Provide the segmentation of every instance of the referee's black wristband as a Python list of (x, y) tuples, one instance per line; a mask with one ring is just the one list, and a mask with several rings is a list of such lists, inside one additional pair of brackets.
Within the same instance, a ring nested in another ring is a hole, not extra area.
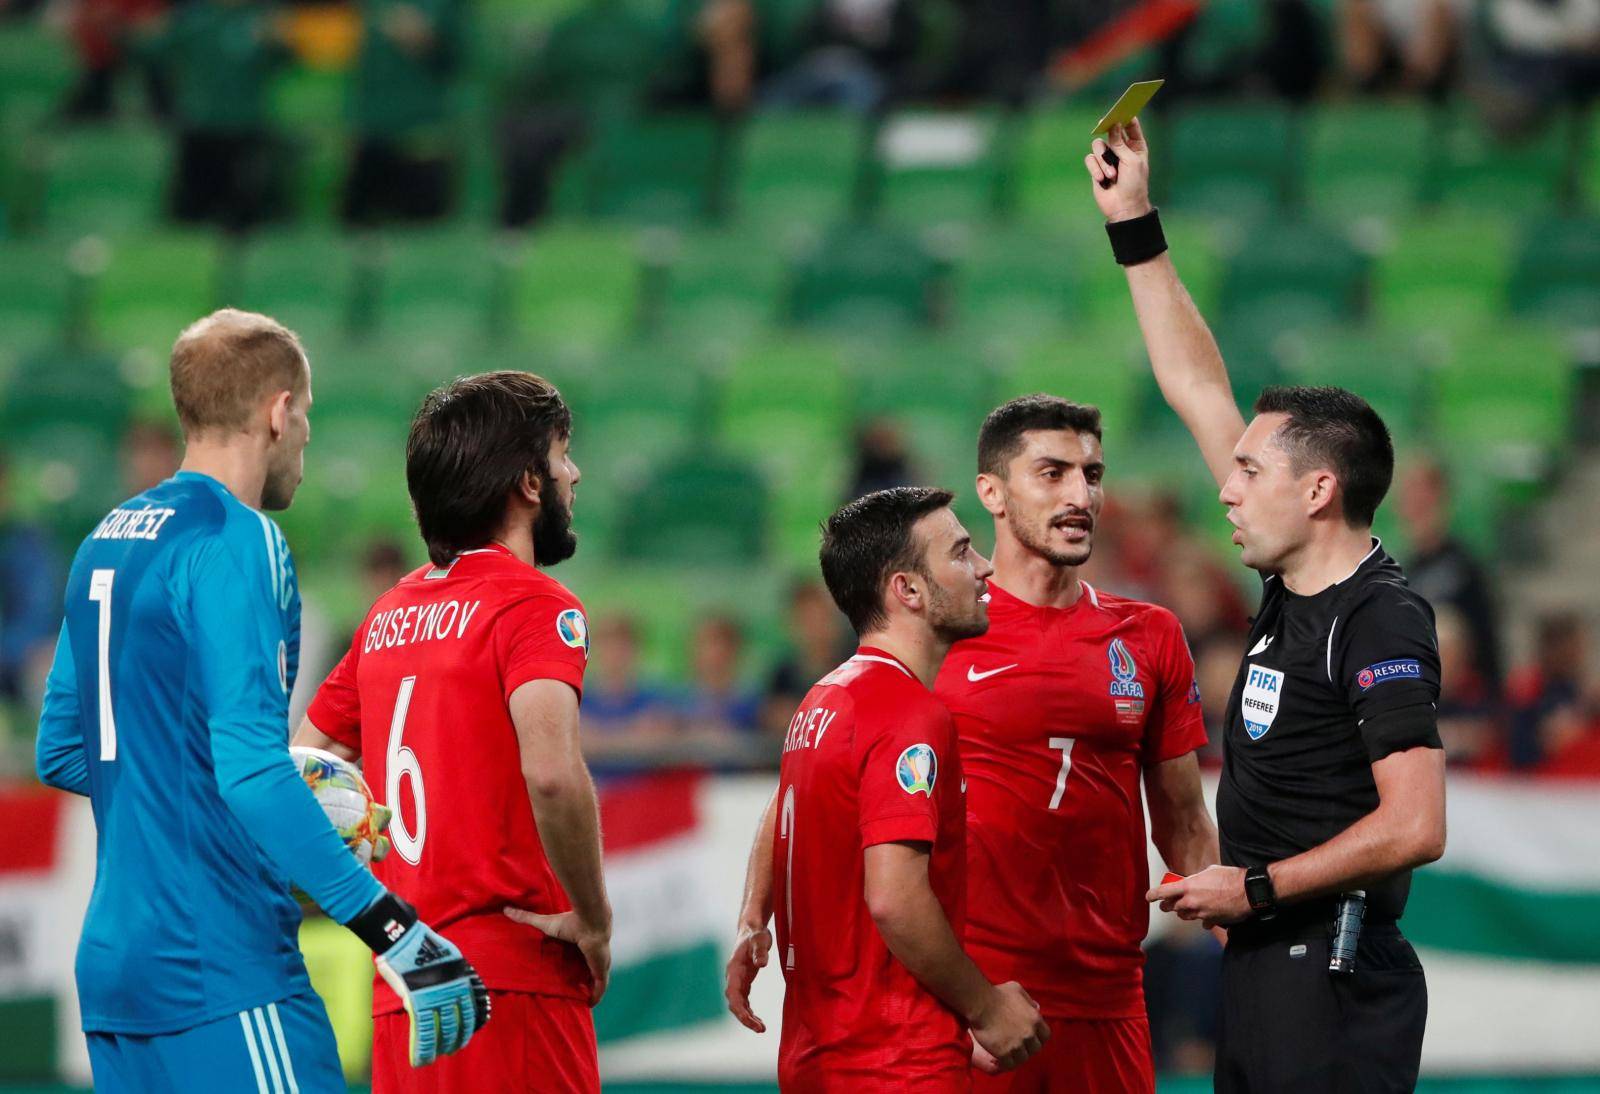
[(384, 954), (419, 919), (413, 907), (393, 893), (386, 893), (365, 910), (344, 925), (355, 934), (376, 954)]
[(1152, 208), (1150, 212), (1137, 218), (1107, 223), (1106, 228), (1116, 262), (1124, 266), (1134, 265), (1150, 260), (1169, 249), (1160, 223), (1158, 209)]

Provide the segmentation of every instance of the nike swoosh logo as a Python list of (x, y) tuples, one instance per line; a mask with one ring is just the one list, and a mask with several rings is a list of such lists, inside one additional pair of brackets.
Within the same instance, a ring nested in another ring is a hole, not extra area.
[(1273, 640), (1274, 636), (1269, 635), (1263, 637), (1253, 648), (1249, 650), (1247, 656), (1253, 656), (1266, 650)]
[(1018, 666), (1014, 663), (980, 673), (975, 666), (969, 666), (967, 673), (967, 679), (971, 682), (978, 682)]

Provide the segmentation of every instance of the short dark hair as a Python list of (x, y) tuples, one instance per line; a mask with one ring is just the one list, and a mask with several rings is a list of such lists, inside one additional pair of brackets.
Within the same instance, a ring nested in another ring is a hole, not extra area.
[(1010, 461), (1022, 450), (1025, 433), (1035, 431), (1069, 431), (1092, 434), (1098, 441), (1102, 439), (1101, 415), (1097, 407), (1041, 393), (1036, 393), (1014, 399), (994, 409), (986, 418), (979, 432), (978, 449), (978, 469), (980, 473), (1005, 477)]
[(429, 393), (413, 420), (407, 446), (407, 483), (421, 534), (434, 565), (445, 566), (459, 553), (488, 543), (504, 521), (507, 499), (529, 471), (543, 483), (549, 481), (548, 451), (554, 439), (571, 435), (571, 413), (555, 386), (537, 375), (520, 371), (497, 371), (454, 380)]
[(951, 505), (955, 497), (949, 490), (903, 486), (873, 492), (844, 505), (823, 523), (820, 557), (822, 574), (829, 593), (859, 636), (882, 626), (887, 620), (883, 602), (884, 584), (892, 573), (903, 570), (926, 571), (923, 549), (912, 530), (922, 517)]
[(1369, 527), (1392, 482), (1395, 458), (1391, 436), (1380, 416), (1363, 398), (1345, 389), (1327, 386), (1268, 386), (1254, 403), (1255, 414), (1282, 413), (1289, 417), (1278, 432), (1280, 444), (1290, 457), (1292, 469), (1298, 475), (1316, 466), (1332, 470), (1340, 482), (1344, 520), (1353, 527)]

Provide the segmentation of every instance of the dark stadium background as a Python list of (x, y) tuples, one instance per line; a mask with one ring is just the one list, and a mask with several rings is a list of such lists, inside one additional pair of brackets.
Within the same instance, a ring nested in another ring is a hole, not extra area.
[[(637, 795), (688, 794), (694, 818), (670, 853), (649, 838), (615, 849), (625, 891), (673, 928), (619, 945), (617, 982), (599, 1017), (608, 1090), (760, 1090), (773, 1048), (719, 1023), (719, 973), (738, 861), (793, 701), (847, 644), (815, 582), (816, 522), (847, 496), (900, 481), (948, 484), (983, 547), (988, 523), (971, 492), (977, 423), (1004, 397), (1044, 389), (1103, 408), (1110, 498), (1089, 580), (1171, 606), (1185, 622), (1213, 720), (1237, 662), (1255, 590), (1230, 556), (1214, 488), (1149, 377), (1121, 273), (1111, 260), (1081, 164), (1093, 122), (1132, 79), (1168, 80), (1143, 119), (1174, 259), (1222, 345), (1241, 401), (1271, 381), (1343, 383), (1369, 397), (1394, 430), (1402, 466), (1378, 530), (1439, 611), (1446, 686), (1440, 721), (1453, 767), (1450, 855), (1420, 876), (1407, 926), (1428, 959), (1435, 999), (1424, 1090), (1600, 1090), (1599, 684), (1592, 636), (1600, 601), (1600, 462), (1594, 446), (1600, 352), (1600, 2), (1584, 0), (385, 0), (308, 4), (215, 0), (0, 0), (0, 820), (16, 835), (0, 853), (0, 1084), (87, 1081), (71, 1003), (71, 951), (86, 889), (84, 813), (32, 784), (33, 722), (71, 550), (106, 507), (170, 473), (179, 453), (163, 367), (178, 330), (222, 304), (267, 312), (298, 330), (312, 358), (316, 401), (306, 483), (283, 519), (308, 603), (299, 711), (376, 593), (422, 559), (403, 485), (404, 432), (422, 393), (453, 375), (506, 366), (550, 376), (575, 407), (581, 549), (558, 573), (587, 603), (595, 645), (584, 731), (611, 810)], [(1205, 1090), (1216, 954), (1202, 938), (1160, 932), (1151, 942), (1150, 997), (1164, 1091)], [(355, 1079), (363, 1072), (365, 956), (316, 918), (304, 935)]]

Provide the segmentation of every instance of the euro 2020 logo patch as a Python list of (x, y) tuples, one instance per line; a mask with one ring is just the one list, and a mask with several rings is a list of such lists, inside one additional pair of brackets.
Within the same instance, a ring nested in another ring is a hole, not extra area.
[(907, 794), (926, 793), (930, 798), (937, 776), (937, 757), (930, 745), (923, 743), (918, 743), (908, 747), (899, 755), (896, 766), (896, 775), (900, 786)]
[(582, 649), (586, 658), (589, 653), (589, 638), (585, 616), (577, 609), (566, 609), (556, 619), (556, 629), (561, 640), (567, 647)]

